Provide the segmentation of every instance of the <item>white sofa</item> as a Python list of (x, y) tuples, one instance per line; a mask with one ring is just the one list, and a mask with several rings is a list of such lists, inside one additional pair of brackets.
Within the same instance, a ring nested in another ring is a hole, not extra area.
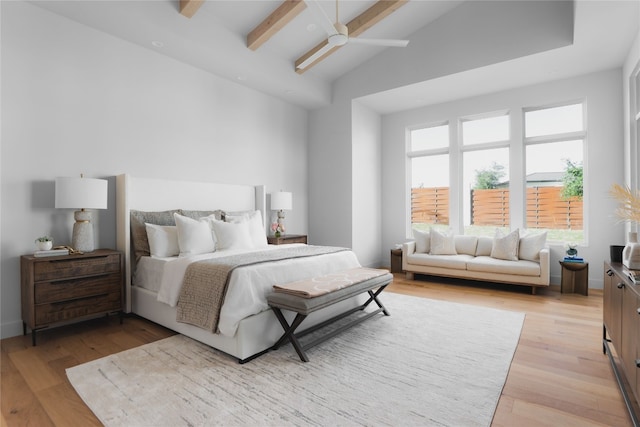
[[(496, 238), (461, 235), (449, 236), (449, 248), (443, 248), (438, 242), (441, 236), (434, 242), (440, 246), (434, 247), (432, 238), (433, 232), (421, 232), (414, 230), (415, 240), (403, 244), (402, 265), (408, 279), (414, 279), (414, 273), (429, 275), (531, 286), (532, 295), (536, 293), (536, 288), (549, 286), (550, 276), (550, 253), (546, 243), (546, 234), (520, 237), (511, 233), (511, 251), (504, 251), (504, 240)], [(515, 251), (512, 245), (516, 245)]]

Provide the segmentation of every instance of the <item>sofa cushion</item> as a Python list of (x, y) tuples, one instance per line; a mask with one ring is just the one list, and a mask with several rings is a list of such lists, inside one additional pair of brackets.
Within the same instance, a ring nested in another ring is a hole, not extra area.
[(460, 235), (456, 235), (454, 239), (455, 243), (455, 249), (457, 254), (464, 254), (468, 255), (475, 256), (478, 239), (476, 236)]
[(410, 264), (434, 267), (438, 267), (462, 270), (466, 269), (467, 262), (473, 259), (473, 257), (469, 255), (441, 255), (421, 254), (415, 253), (407, 256), (407, 262)]
[(493, 238), (485, 236), (479, 236), (478, 239), (475, 256), (490, 256), (493, 244)]
[(457, 255), (455, 244), (454, 235), (450, 234), (445, 234), (431, 228), (430, 233), (430, 243), (431, 247), (429, 253), (433, 255)]
[(413, 229), (413, 235), (415, 242), (415, 252), (420, 253), (429, 253), (430, 249), (430, 234), (428, 231), (424, 231), (415, 229)]
[(526, 235), (520, 238), (518, 256), (521, 260), (539, 261), (540, 257), (539, 252), (544, 248), (546, 244), (547, 232), (543, 232), (538, 234)]
[(494, 239), (490, 257), (510, 261), (518, 261), (519, 230), (514, 231), (505, 236), (498, 230)]
[(469, 260), (467, 263), (467, 270), (472, 271), (507, 274), (526, 276), (540, 276), (540, 264), (532, 261), (522, 260), (516, 262), (484, 256), (479, 256)]

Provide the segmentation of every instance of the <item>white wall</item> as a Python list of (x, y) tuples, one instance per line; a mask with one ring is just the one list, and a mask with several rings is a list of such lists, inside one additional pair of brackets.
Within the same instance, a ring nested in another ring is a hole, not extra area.
[[(456, 123), (459, 117), (504, 110), (510, 111), (512, 122), (512, 135), (522, 135), (521, 106), (542, 106), (567, 101), (585, 99), (587, 104), (587, 145), (585, 155), (585, 190), (584, 209), (585, 213), (587, 246), (579, 248), (579, 254), (590, 262), (590, 287), (602, 288), (602, 263), (609, 258), (609, 244), (624, 244), (624, 228), (613, 215), (617, 204), (609, 194), (610, 185), (623, 182), (623, 120), (622, 97), (622, 69), (616, 69), (559, 81), (542, 84), (426, 107), (385, 116), (383, 120), (382, 175), (383, 223), (381, 256), (387, 255), (385, 250), (412, 237), (407, 235), (408, 207), (406, 180), (406, 157), (405, 144), (407, 127), (447, 120), (451, 123)], [(552, 283), (560, 283), (560, 267), (558, 262), (564, 255), (563, 246), (552, 246), (551, 271)], [(524, 176), (524, 163), (510, 164), (511, 178)], [(511, 151), (522, 152), (522, 140), (511, 140)], [(523, 220), (512, 224), (512, 228), (522, 227)]]
[(125, 172), (138, 176), (248, 184), (266, 184), (268, 193), (282, 189), (293, 192), (294, 210), (287, 213), (287, 230), (293, 233), (306, 233), (308, 228), (307, 167), (308, 116), (305, 110), (97, 31), (23, 2), (1, 2), (2, 57), (1, 236), (0, 308), (1, 337), (21, 334), (19, 255), (34, 251), (33, 239), (45, 233), (52, 233), (56, 244), (69, 244), (73, 219), (72, 211), (54, 210), (54, 177), (60, 176), (106, 177), (110, 182), (108, 209), (97, 214), (97, 246), (115, 248), (115, 193), (114, 176)]

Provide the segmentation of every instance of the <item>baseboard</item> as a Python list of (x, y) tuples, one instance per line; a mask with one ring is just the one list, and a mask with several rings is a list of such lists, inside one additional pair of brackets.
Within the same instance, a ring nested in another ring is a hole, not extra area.
[(0, 324), (0, 339), (3, 339), (21, 335), (23, 334), (23, 325), (21, 320), (13, 321)]

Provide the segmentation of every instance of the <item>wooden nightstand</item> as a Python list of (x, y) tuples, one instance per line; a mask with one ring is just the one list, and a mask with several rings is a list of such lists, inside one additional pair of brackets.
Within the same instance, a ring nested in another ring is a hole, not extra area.
[(283, 235), (279, 237), (272, 236), (268, 236), (267, 239), (269, 244), (273, 244), (278, 245), (283, 244), (302, 243), (307, 244), (307, 235), (299, 235), (289, 234), (287, 235)]
[(101, 249), (87, 254), (47, 257), (35, 257), (31, 255), (21, 256), (21, 291), (23, 334), (27, 334), (27, 326), (32, 330), (32, 344), (36, 346), (36, 331), (65, 322), (76, 321), (111, 313), (122, 313), (124, 305), (123, 257), (121, 253), (113, 250)]

